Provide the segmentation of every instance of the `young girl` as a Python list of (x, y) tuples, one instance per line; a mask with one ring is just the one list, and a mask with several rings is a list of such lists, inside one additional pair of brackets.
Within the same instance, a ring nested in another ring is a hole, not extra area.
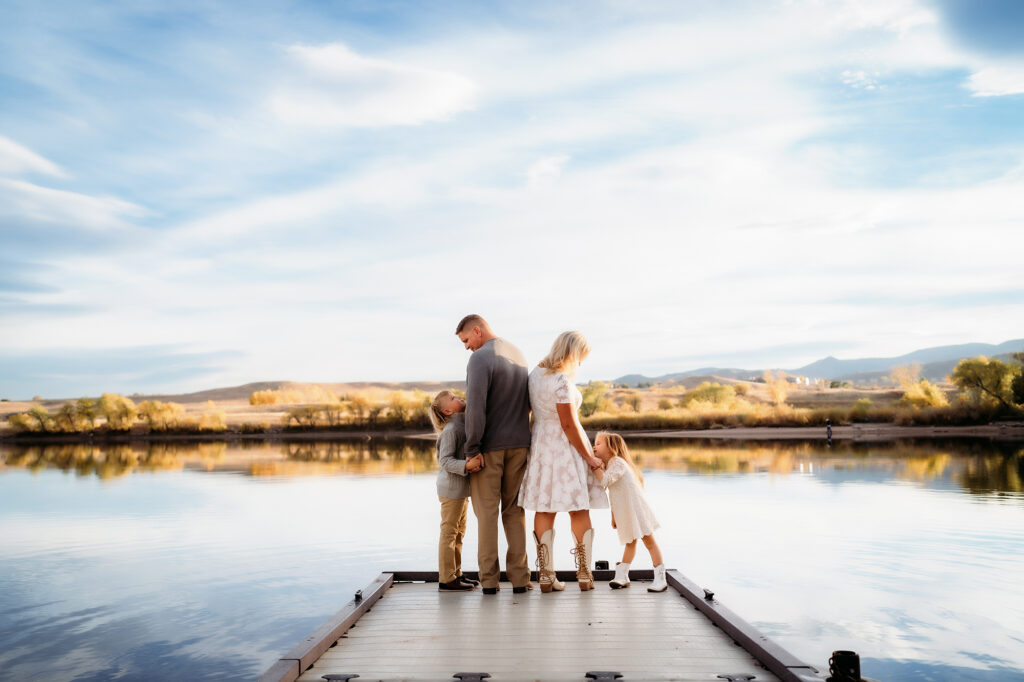
[(598, 469), (595, 473), (609, 494), (612, 516), (612, 527), (617, 528), (619, 539), (625, 546), (622, 562), (617, 563), (615, 576), (609, 585), (614, 589), (629, 587), (629, 567), (635, 556), (637, 539), (642, 539), (650, 554), (654, 568), (654, 580), (648, 591), (661, 592), (666, 590), (665, 568), (660, 550), (653, 535), (659, 525), (645, 499), (642, 492), (643, 476), (632, 460), (624, 440), (620, 435), (601, 431), (595, 438), (594, 455), (605, 464), (604, 470)]
[(478, 457), (466, 462), (464, 447), (466, 439), (464, 417), (466, 402), (446, 389), (437, 394), (431, 404), (430, 417), (435, 430), (439, 433), (436, 449), (440, 469), (437, 476), (436, 485), (441, 507), (441, 520), (438, 555), (439, 569), (439, 591), (460, 591), (471, 590), (479, 583), (463, 577), (461, 569), (461, 549), (466, 527), (467, 499), (471, 493), (468, 474), (479, 470), (481, 461)]

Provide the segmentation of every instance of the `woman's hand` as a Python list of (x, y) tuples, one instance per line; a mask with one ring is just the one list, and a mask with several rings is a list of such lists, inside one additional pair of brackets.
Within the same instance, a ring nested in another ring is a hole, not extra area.
[(588, 455), (585, 459), (592, 470), (596, 471), (603, 468), (603, 462), (599, 459), (592, 455)]

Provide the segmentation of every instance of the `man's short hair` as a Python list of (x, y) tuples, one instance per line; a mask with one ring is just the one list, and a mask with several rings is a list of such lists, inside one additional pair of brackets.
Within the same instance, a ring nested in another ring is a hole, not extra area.
[(478, 326), (482, 329), (487, 329), (488, 327), (486, 320), (477, 314), (471, 314), (464, 317), (459, 323), (455, 332), (457, 335), (475, 326)]

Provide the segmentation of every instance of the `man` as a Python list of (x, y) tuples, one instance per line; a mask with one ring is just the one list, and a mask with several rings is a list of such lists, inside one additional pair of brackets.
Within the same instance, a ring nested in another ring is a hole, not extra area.
[(466, 409), (465, 413), (467, 466), (474, 460), (482, 462), (483, 468), (470, 476), (471, 501), (478, 523), (478, 557), (480, 582), (486, 595), (498, 592), (500, 572), (497, 529), (499, 510), (507, 544), (506, 571), (515, 593), (524, 593), (530, 583), (526, 542), (525, 512), (517, 503), (518, 493), (525, 473), (530, 444), (528, 374), (524, 357), (515, 346), (494, 334), (485, 320), (480, 315), (468, 315), (460, 321), (455, 333), (472, 354), (467, 366)]

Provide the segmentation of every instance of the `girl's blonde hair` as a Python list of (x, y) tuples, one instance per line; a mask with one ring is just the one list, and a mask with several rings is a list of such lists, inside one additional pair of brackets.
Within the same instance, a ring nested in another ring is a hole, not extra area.
[(445, 397), (450, 399), (455, 397), (454, 393), (449, 390), (441, 390), (434, 398), (430, 406), (429, 415), (432, 424), (436, 432), (440, 433), (451, 419), (451, 415), (443, 413), (442, 401)]
[(574, 375), (577, 366), (590, 352), (590, 346), (583, 334), (577, 331), (567, 331), (559, 335), (554, 342), (548, 355), (537, 365), (547, 369), (549, 373), (559, 371)]
[(620, 434), (604, 431), (600, 431), (595, 438), (595, 443), (597, 437), (604, 436), (609, 449), (614, 456), (622, 458), (631, 468), (642, 487), (644, 484), (644, 479), (641, 471), (632, 459), (624, 439)]

